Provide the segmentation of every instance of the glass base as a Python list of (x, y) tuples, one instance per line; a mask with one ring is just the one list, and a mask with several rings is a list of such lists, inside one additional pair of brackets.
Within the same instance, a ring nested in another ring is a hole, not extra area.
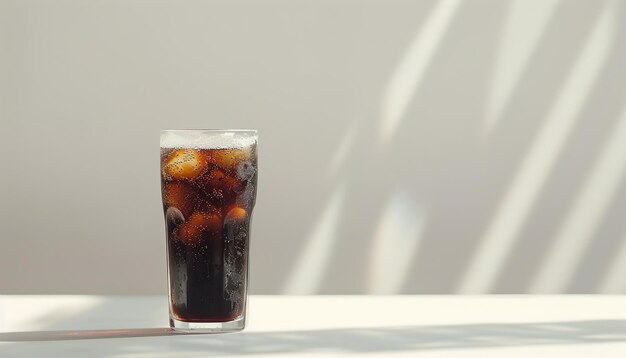
[(226, 322), (189, 322), (177, 320), (173, 318), (170, 318), (170, 326), (175, 332), (184, 333), (220, 333), (237, 332), (243, 330), (245, 327), (245, 315), (235, 320)]

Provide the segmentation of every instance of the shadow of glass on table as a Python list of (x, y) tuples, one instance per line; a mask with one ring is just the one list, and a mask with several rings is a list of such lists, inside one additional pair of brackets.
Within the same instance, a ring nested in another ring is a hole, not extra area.
[[(9, 332), (0, 333), (0, 342), (21, 342), (141, 337), (178, 336), (182, 339), (167, 340), (168, 349), (181, 349), (186, 352), (201, 352), (206, 355), (218, 355), (226, 353), (251, 354), (300, 352), (315, 351), (320, 349), (350, 352), (367, 352), (450, 349), (545, 345), (626, 342), (626, 320), (591, 320), (585, 321), (514, 323), (507, 324), (501, 323), (419, 326), (356, 328), (326, 329), (298, 331), (279, 331), (265, 332), (245, 331), (238, 334), (229, 334), (211, 335), (205, 339), (185, 338), (186, 334), (175, 333), (168, 328), (145, 328), (141, 329)], [(132, 350), (136, 340), (117, 340), (116, 351)]]
[(0, 332), (0, 342), (15, 342), (38, 341), (50, 341), (75, 340), (113, 338), (151, 337), (158, 336), (167, 336), (175, 334), (170, 328), (136, 328), (134, 329), (118, 329), (96, 330), (70, 330), (48, 331), (35, 331), (13, 332)]

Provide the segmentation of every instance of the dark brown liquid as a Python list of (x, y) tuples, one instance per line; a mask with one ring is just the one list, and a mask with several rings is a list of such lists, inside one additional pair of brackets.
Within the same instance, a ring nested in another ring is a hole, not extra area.
[(172, 313), (176, 319), (189, 322), (222, 322), (236, 319), (243, 314), (246, 302), (247, 287), (250, 220), (255, 201), (257, 176), (256, 147), (250, 147), (243, 149), (161, 149), (162, 194), (166, 225), (170, 295)]

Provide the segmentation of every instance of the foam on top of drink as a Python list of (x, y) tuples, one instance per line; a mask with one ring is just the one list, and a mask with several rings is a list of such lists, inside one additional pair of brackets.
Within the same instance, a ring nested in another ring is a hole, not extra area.
[(222, 149), (241, 148), (251, 146), (256, 143), (256, 131), (252, 130), (236, 130), (232, 131), (204, 130), (175, 130), (173, 131), (161, 131), (160, 144), (161, 148), (178, 148), (201, 149)]

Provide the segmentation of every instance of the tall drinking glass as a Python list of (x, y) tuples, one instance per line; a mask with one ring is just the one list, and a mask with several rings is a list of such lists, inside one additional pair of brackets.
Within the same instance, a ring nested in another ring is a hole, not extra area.
[(247, 298), (250, 222), (256, 196), (257, 172), (257, 134), (255, 130), (163, 130), (160, 137), (161, 157), (161, 187), (166, 230), (170, 326), (177, 331), (229, 332), (242, 330), (245, 326)]

